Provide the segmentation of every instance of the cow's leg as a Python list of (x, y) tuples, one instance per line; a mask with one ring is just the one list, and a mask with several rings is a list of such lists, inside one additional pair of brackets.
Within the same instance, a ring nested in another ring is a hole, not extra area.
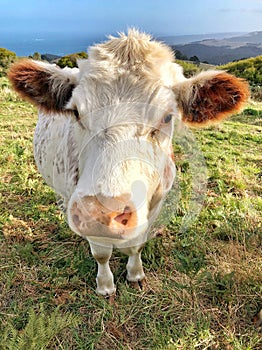
[(98, 265), (98, 271), (96, 280), (97, 284), (97, 293), (98, 293), (105, 296), (112, 295), (116, 290), (114, 283), (114, 278), (109, 265), (109, 261), (112, 253), (112, 249), (113, 248), (100, 246), (92, 243), (90, 243), (91, 250), (92, 254), (96, 261)]
[(144, 285), (145, 276), (142, 264), (141, 255), (142, 250), (144, 246), (145, 245), (141, 245), (141, 246), (132, 247), (128, 248), (121, 248), (120, 251), (128, 255), (129, 256), (127, 266), (126, 264), (127, 272), (127, 280), (132, 283), (133, 287), (139, 287), (143, 289)]

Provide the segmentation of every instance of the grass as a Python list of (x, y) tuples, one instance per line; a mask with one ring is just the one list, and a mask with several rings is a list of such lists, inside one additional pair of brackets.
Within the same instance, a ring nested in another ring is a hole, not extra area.
[(2, 78), (0, 82), (1, 163), (0, 260), (0, 350), (56, 349), (137, 350), (214, 349), (241, 350), (262, 349), (261, 328), (255, 326), (252, 319), (262, 306), (261, 293), (262, 280), (261, 271), (261, 217), (262, 207), (261, 164), (262, 126), (261, 104), (250, 104), (243, 113), (218, 126), (194, 132), (206, 160), (208, 168), (208, 188), (203, 208), (198, 218), (186, 232), (178, 232), (186, 207), (187, 185), (189, 180), (186, 158), (177, 147), (175, 152), (182, 193), (182, 199), (176, 214), (166, 225), (157, 238), (149, 241), (143, 252), (143, 257), (147, 280), (147, 291), (139, 292), (131, 288), (125, 281), (125, 271), (126, 257), (115, 251), (111, 262), (118, 290), (114, 306), (95, 293), (96, 265), (89, 251), (88, 243), (71, 232), (65, 223), (57, 207), (55, 194), (43, 181), (35, 168), (32, 151), (32, 140), (36, 117), (35, 109), (15, 96), (11, 91), (6, 80)]

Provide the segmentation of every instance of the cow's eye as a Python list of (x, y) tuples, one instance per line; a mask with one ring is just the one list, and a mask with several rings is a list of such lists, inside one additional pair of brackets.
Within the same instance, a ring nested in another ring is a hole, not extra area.
[(165, 116), (162, 120), (162, 124), (166, 124), (170, 123), (170, 122), (172, 119), (173, 115), (171, 114), (169, 114)]

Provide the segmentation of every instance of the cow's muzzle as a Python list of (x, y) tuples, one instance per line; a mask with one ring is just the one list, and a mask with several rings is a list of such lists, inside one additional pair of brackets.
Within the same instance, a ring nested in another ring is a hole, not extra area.
[(124, 195), (117, 197), (105, 197), (101, 195), (89, 196), (79, 197), (74, 200), (69, 210), (71, 225), (81, 234), (88, 235), (88, 231), (96, 225), (98, 230), (97, 235), (102, 231), (108, 230), (112, 234), (118, 234), (125, 231), (136, 228), (138, 223), (137, 216), (137, 211), (133, 203), (128, 195)]

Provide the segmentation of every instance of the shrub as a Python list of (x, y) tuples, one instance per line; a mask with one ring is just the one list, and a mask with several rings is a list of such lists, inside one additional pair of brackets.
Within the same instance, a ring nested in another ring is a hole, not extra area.
[(0, 77), (3, 76), (5, 76), (7, 71), (9, 67), (17, 58), (16, 54), (15, 53), (4, 48), (0, 48)]
[(77, 67), (77, 60), (80, 59), (85, 59), (89, 56), (84, 52), (78, 52), (80, 53), (71, 54), (63, 57), (58, 60), (57, 65), (61, 67), (62, 68), (66, 67), (66, 66), (71, 68), (76, 67)]
[(177, 63), (183, 67), (184, 71), (184, 75), (188, 78), (194, 75), (199, 72), (201, 71), (200, 67), (195, 64), (185, 61), (180, 60), (176, 60)]

